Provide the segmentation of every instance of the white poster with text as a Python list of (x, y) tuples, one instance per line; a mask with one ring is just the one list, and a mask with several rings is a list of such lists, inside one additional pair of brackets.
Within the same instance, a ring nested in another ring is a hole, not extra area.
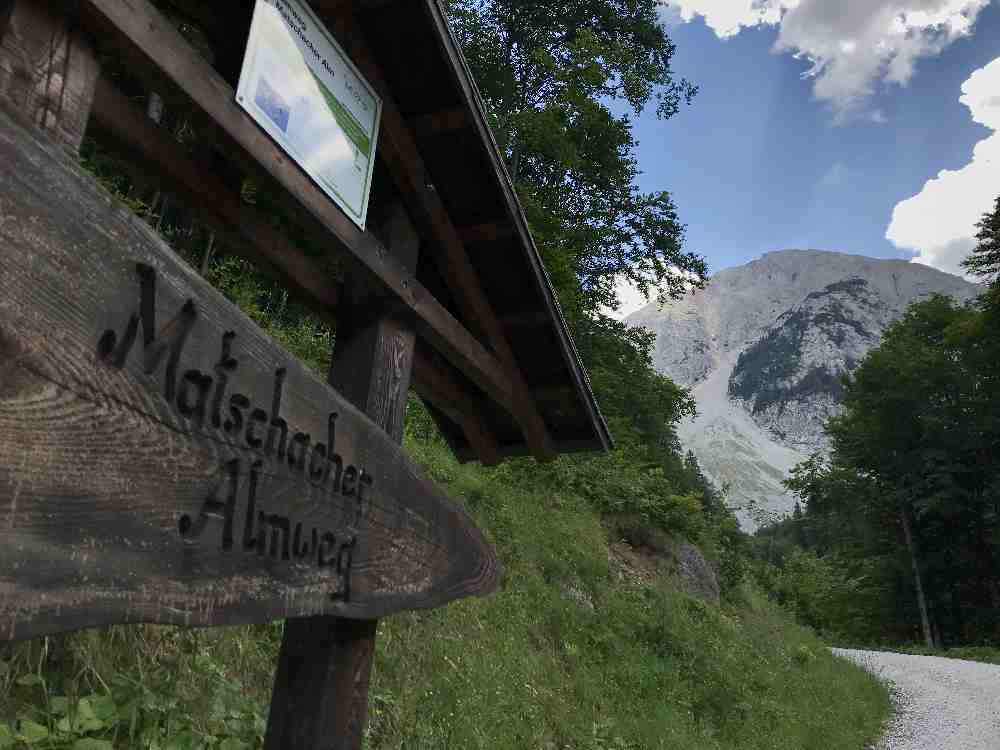
[(382, 102), (305, 2), (298, 0), (257, 0), (246, 53), (237, 92), (237, 102), (360, 227), (364, 230)]

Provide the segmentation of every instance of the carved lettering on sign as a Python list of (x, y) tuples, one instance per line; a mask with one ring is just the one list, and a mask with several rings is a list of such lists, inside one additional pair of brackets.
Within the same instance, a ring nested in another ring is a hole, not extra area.
[[(222, 335), (218, 359), (210, 374), (196, 369), (180, 370), (185, 344), (199, 317), (194, 301), (189, 299), (161, 330), (156, 329), (156, 271), (145, 264), (137, 264), (140, 298), (138, 311), (131, 315), (121, 335), (109, 328), (98, 338), (97, 360), (114, 369), (123, 369), (142, 332), (141, 368), (146, 375), (155, 377), (162, 366), (162, 395), (193, 428), (219, 430), (255, 453), (273, 460), (329, 497), (338, 496), (344, 500), (337, 531), (318, 527), (257, 507), (265, 462), (259, 458), (250, 462), (241, 487), (242, 461), (235, 457), (222, 467), (221, 480), (204, 500), (196, 519), (186, 514), (179, 519), (178, 530), (185, 542), (199, 542), (211, 520), (221, 523), (220, 551), (250, 553), (288, 563), (309, 564), (335, 572), (341, 583), (332, 598), (349, 601), (350, 573), (358, 531), (370, 517), (374, 478), (366, 469), (346, 463), (336, 451), (337, 412), (328, 414), (326, 442), (314, 442), (310, 434), (292, 430), (280, 413), (287, 370), (279, 367), (274, 373), (269, 412), (256, 406), (246, 394), (226, 392), (240, 364), (234, 353), (237, 335), (230, 330)], [(237, 513), (243, 517), (242, 533), (237, 543)], [(431, 531), (424, 518), (410, 525)]]
[(243, 507), (243, 529), (240, 543), (236, 544), (234, 533), (236, 523), (240, 491), (240, 459), (233, 459), (225, 464), (222, 480), (204, 501), (197, 518), (193, 520), (187, 513), (180, 518), (178, 528), (180, 536), (191, 543), (200, 540), (209, 522), (214, 520), (222, 523), (220, 549), (224, 552), (237, 551), (256, 554), (285, 562), (308, 563), (320, 568), (331, 568), (341, 578), (341, 587), (332, 597), (349, 601), (350, 583), (350, 570), (358, 535), (349, 529), (338, 533), (314, 527), (308, 529), (301, 521), (295, 522), (287, 516), (266, 512), (257, 507), (257, 496), (263, 462), (257, 459), (251, 464), (246, 485), (246, 501)]
[(0, 528), (0, 642), (123, 623), (150, 623), (213, 627), (328, 616), (369, 621), (495, 591), (502, 573), (494, 552), (473, 521), (368, 414), (299, 362), (191, 269), (138, 218), (132, 216), (61, 149), (0, 110)]
[(144, 264), (137, 264), (140, 289), (140, 310), (131, 316), (121, 337), (113, 330), (107, 330), (100, 337), (97, 348), (97, 359), (112, 367), (122, 370), (135, 343), (140, 325), (143, 333), (142, 367), (146, 375), (154, 375), (167, 354), (162, 394), (186, 418), (197, 427), (204, 427), (206, 422), (243, 442), (248, 447), (266, 456), (286, 460), (289, 469), (334, 492), (356, 499), (358, 520), (366, 518), (370, 509), (368, 499), (374, 483), (372, 475), (362, 468), (344, 464), (342, 457), (335, 452), (337, 412), (332, 412), (328, 418), (328, 443), (313, 443), (310, 434), (292, 431), (280, 414), (286, 370), (282, 367), (275, 371), (270, 413), (255, 406), (245, 394), (231, 393), (228, 402), (228, 414), (223, 418), (222, 407), (231, 375), (238, 369), (238, 360), (232, 355), (236, 334), (230, 331), (222, 336), (219, 359), (214, 368), (214, 376), (195, 369), (186, 370), (178, 381), (178, 370), (185, 343), (197, 320), (197, 310), (193, 300), (188, 300), (157, 335), (155, 328), (156, 278), (154, 269)]

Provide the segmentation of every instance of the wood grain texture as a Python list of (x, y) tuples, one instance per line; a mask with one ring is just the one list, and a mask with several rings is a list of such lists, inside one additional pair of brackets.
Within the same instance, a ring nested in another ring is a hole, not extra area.
[(417, 350), (414, 362), (414, 379), (420, 394), (441, 411), (443, 415), (460, 427), (471, 448), (484, 466), (494, 466), (500, 463), (499, 449), (496, 437), (481, 417), (482, 404), (466, 391), (444, 364), (431, 352)]
[(156, 127), (145, 114), (108, 80), (102, 77), (97, 83), (94, 96), (92, 133), (106, 148), (135, 160), (138, 170), (181, 195), (203, 221), (230, 241), (233, 249), (263, 266), (298, 297), (314, 300), (317, 305), (332, 311), (337, 303), (337, 289), (317, 259), (308, 257), (283, 237), (254, 207), (243, 202), (238, 193), (189, 154), (163, 130)]
[(365, 724), (368, 691), (378, 621), (351, 621), (327, 616), (291, 619), (286, 623), (264, 746), (264, 750), (354, 750), (360, 747)]
[(435, 40), (441, 54), (449, 60), (449, 66), (453, 73), (451, 84), (461, 91), (462, 99), (466, 102), (481, 140), (486, 146), (484, 153), (493, 166), (491, 175), (507, 207), (507, 214), (513, 222), (518, 243), (531, 270), (524, 280), (535, 286), (548, 314), (548, 323), (555, 326), (558, 344), (579, 398), (578, 405), (586, 414), (586, 421), (592, 433), (585, 440), (559, 440), (559, 451), (592, 450), (609, 451), (613, 445), (611, 434), (594, 397), (589, 380), (562, 312), (552, 284), (530, 232), (527, 219), (487, 118), (485, 106), (478, 92), (473, 75), (462, 52), (460, 44), (447, 18), (446, 5), (442, 0), (417, 0), (432, 30), (431, 35)]
[(13, 0), (6, 12), (0, 35), (0, 98), (23, 118), (73, 150), (78, 149), (86, 129), (94, 87), (99, 69), (92, 45), (78, 27), (62, 2), (43, 2), (39, 0)]
[(19, 639), (70, 629), (123, 622), (223, 625), (320, 614), (370, 620), (402, 609), (435, 607), (458, 597), (493, 591), (501, 574), (494, 553), (467, 516), (427, 480), (384, 431), (300, 365), (178, 259), (145, 225), (83, 173), (67, 155), (0, 111), (0, 639)]
[(454, 107), (412, 118), (407, 123), (416, 138), (420, 139), (443, 134), (449, 134), (469, 128), (473, 126), (472, 120), (467, 111), (464, 107)]

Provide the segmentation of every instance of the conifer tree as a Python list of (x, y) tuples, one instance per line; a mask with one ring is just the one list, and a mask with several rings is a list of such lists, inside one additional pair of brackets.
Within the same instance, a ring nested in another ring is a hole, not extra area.
[(1000, 197), (997, 197), (992, 212), (986, 213), (976, 225), (978, 232), (976, 236), (977, 246), (971, 255), (960, 264), (972, 274), (986, 279), (991, 285), (996, 283), (1000, 274)]

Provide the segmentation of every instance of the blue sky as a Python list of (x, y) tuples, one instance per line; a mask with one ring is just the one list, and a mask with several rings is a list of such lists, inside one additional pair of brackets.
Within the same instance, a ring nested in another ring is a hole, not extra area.
[[(974, 221), (1000, 192), (1000, 166), (985, 149), (1000, 149), (1000, 108), (1000, 3), (981, 0), (741, 0), (673, 0), (664, 16), (677, 47), (674, 70), (701, 87), (692, 105), (664, 123), (649, 109), (635, 122), (642, 190), (669, 189), (687, 226), (687, 248), (705, 255), (713, 271), (747, 262), (770, 250), (809, 247), (890, 258), (913, 258), (952, 272), (971, 246)], [(630, 298), (625, 313), (639, 305)]]

